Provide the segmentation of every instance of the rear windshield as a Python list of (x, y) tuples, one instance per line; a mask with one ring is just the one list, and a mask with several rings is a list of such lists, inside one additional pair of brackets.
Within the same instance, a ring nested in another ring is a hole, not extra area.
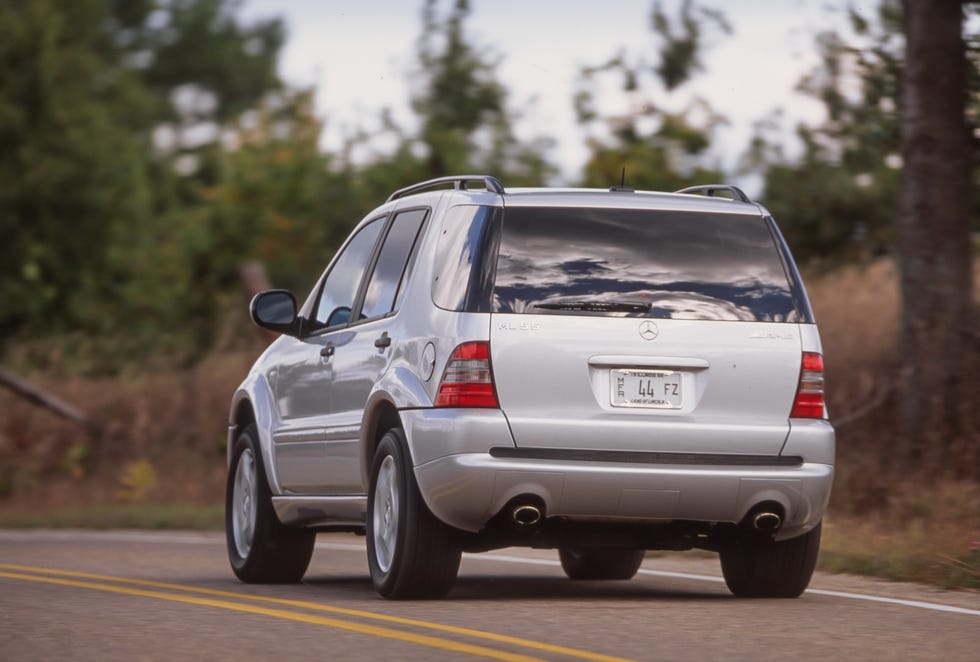
[(502, 313), (604, 315), (661, 318), (665, 319), (800, 322), (778, 246), (765, 219), (746, 215), (616, 209), (507, 207), (504, 213), (492, 300), (493, 311)]

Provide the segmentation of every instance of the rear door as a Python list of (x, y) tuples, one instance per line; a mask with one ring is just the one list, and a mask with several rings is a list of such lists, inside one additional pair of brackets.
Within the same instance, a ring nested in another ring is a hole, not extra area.
[(491, 328), (491, 360), (500, 405), (509, 420), (517, 446), (595, 450), (778, 455), (786, 436), (801, 362), (800, 319), (778, 249), (766, 220), (759, 215), (588, 208), (507, 208), (504, 215), (494, 288)]
[(338, 336), (331, 362), (332, 377), (329, 413), (325, 419), (326, 457), (332, 473), (331, 493), (362, 492), (360, 465), (360, 437), (365, 405), (375, 384), (388, 367), (399, 335), (396, 314), (410, 269), (410, 262), (428, 212), (427, 208), (416, 208), (397, 212), (388, 228), (379, 253), (368, 277), (362, 298), (354, 307), (357, 322), (351, 324)]

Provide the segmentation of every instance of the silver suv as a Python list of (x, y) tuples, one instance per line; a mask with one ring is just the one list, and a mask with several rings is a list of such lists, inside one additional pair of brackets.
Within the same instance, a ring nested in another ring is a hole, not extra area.
[(376, 591), (386, 598), (440, 597), (452, 588), (462, 553), (514, 546), (557, 547), (562, 566), (572, 580), (628, 579), (637, 572), (646, 549), (719, 551), (725, 580), (735, 596), (796, 597), (807, 587), (815, 562), (833, 475), (834, 431), (825, 413), (821, 343), (798, 271), (770, 214), (732, 186), (702, 186), (668, 194), (614, 189), (507, 189), (489, 175), (434, 179), (396, 192), (358, 224), (301, 307), (289, 291), (273, 290), (256, 295), (249, 310), (257, 325), (280, 333), (233, 396), (229, 415), (226, 514), (228, 551), (234, 573), (245, 582), (299, 581), (308, 566), (317, 530), (366, 533), (369, 566)]

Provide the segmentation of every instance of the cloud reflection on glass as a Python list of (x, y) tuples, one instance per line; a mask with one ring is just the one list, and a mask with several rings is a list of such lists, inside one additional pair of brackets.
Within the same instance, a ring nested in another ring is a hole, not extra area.
[(494, 309), (499, 312), (651, 317), (668, 319), (794, 322), (799, 319), (776, 243), (764, 219), (747, 215), (664, 212), (612, 209), (542, 209), (509, 207), (505, 213), (494, 291)]

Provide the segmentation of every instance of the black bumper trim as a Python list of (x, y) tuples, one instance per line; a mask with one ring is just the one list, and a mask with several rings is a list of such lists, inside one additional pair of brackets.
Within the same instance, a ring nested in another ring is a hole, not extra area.
[(668, 452), (622, 451), (545, 448), (507, 447), (494, 447), (489, 450), (491, 457), (511, 459), (623, 463), (644, 464), (719, 466), (759, 466), (794, 467), (803, 465), (803, 458), (798, 456), (787, 456), (731, 454), (681, 453)]

